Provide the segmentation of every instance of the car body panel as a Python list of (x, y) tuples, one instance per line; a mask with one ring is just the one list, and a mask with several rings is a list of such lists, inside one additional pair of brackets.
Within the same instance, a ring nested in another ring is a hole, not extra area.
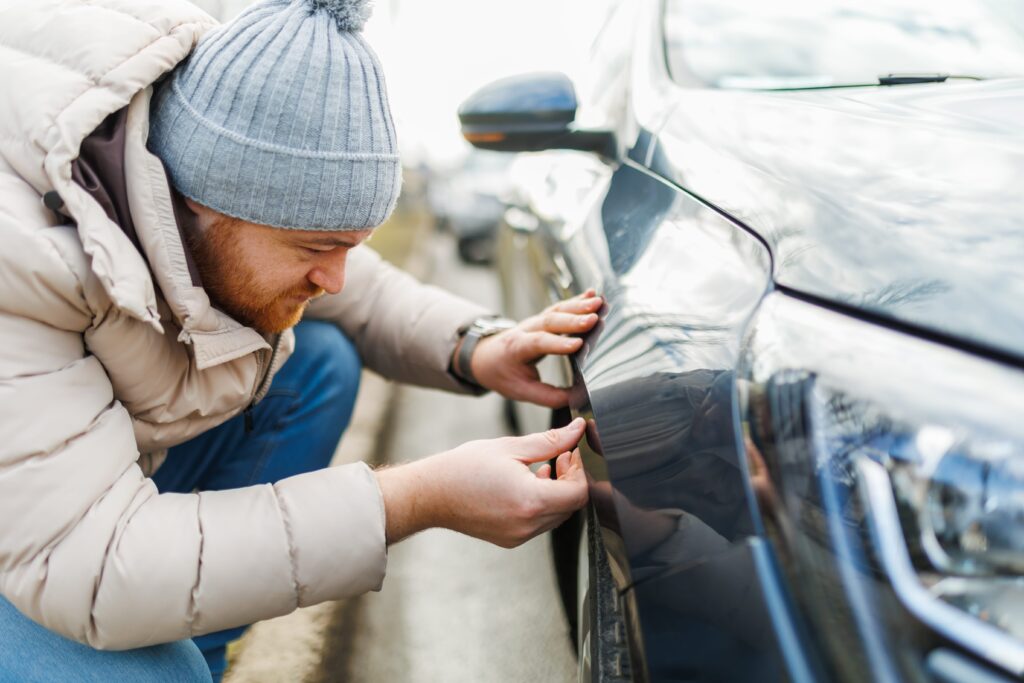
[(651, 163), (653, 170), (742, 222), (768, 242), (775, 259), (774, 279), (779, 285), (855, 310), (1023, 360), (1024, 355), (1024, 232), (1024, 195), (1019, 186), (1024, 173), (1024, 147), (1019, 132), (1024, 116), (1024, 79), (991, 82), (775, 93), (676, 89), (676, 107), (659, 135)]
[[(586, 403), (599, 431), (587, 435), (603, 458), (617, 493), (638, 509), (663, 511), (672, 518), (685, 512), (710, 530), (707, 549), (688, 543), (661, 546), (657, 553), (644, 544), (629, 547), (641, 530), (623, 531), (632, 571), (647, 573), (699, 559), (753, 533), (732, 421), (730, 369), (734, 366), (744, 325), (769, 285), (769, 262), (765, 248), (749, 234), (669, 185), (626, 164), (617, 170), (597, 212), (590, 215), (581, 228), (559, 244), (559, 254), (574, 278), (598, 288), (607, 301), (600, 325), (576, 359), (579, 380), (586, 390)], [(618, 524), (631, 524), (630, 513), (619, 510)]]
[(777, 590), (773, 567), (764, 540), (752, 538), (733, 546), (726, 552), (664, 574), (629, 590), (642, 616), (648, 679), (659, 681), (756, 681), (767, 683), (787, 679), (805, 681), (822, 680), (815, 662), (808, 660), (809, 650), (799, 646), (788, 611), (770, 592)]
[[(610, 174), (595, 172), (596, 185), (584, 197), (565, 190), (562, 204), (551, 199), (560, 192), (545, 182), (537, 186), (543, 193), (529, 204), (534, 223), (513, 215), (530, 228), (504, 226), (502, 258), (507, 297), (527, 305), (546, 295), (546, 304), (593, 285), (606, 299), (600, 322), (574, 360), (573, 412), (588, 419), (589, 429), (581, 449), (592, 484), (592, 497), (617, 588), (622, 592), (693, 564), (713, 566), (738, 553), (758, 531), (733, 419), (732, 373), (747, 320), (770, 286), (770, 258), (764, 245), (743, 229), (683, 192), (636, 166), (624, 163)], [(704, 599), (690, 590), (680, 597), (696, 605)], [(551, 160), (554, 168), (575, 163), (563, 155)], [(773, 644), (758, 657), (778, 660)], [(692, 664), (702, 658), (699, 649), (692, 649)], [(764, 639), (743, 647), (765, 648)], [(656, 538), (647, 533), (654, 525), (661, 530)], [(749, 562), (732, 571), (752, 571)], [(672, 653), (650, 653), (654, 660)]]

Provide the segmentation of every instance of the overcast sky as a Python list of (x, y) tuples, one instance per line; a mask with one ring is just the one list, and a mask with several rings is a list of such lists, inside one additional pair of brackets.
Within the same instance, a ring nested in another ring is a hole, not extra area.
[(583, 53), (595, 34), (608, 0), (518, 0), (514, 2), (495, 2), (491, 0), (379, 0), (365, 34), (383, 60), (400, 143), (408, 164), (422, 159), (443, 163), (457, 158), (467, 148), (459, 135), (456, 111), (459, 103), (475, 89), (501, 76), (540, 70), (560, 70), (571, 73), (578, 68)]
[[(610, 0), (520, 0), (501, 2), (494, 0), (376, 0), (364, 34), (383, 61), (402, 154), (408, 165), (422, 161), (451, 164), (469, 149), (459, 133), (456, 111), (459, 103), (476, 88), (502, 76), (541, 70), (561, 70), (571, 75), (580, 65), (584, 51), (595, 36)], [(252, 0), (191, 0), (221, 21), (228, 21), (250, 4)]]

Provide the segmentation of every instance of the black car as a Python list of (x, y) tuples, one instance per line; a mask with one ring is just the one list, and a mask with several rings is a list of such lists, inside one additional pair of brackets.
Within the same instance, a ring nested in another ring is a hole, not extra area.
[[(575, 387), (571, 412), (590, 421), (582, 451), (591, 483), (591, 506), (555, 536), (559, 576), (576, 632), (582, 681), (1002, 681), (1024, 675), (1024, 82), (1024, 5), (1015, 1), (828, 0), (760, 3), (735, 0), (630, 0), (617, 6), (595, 43), (588, 73), (574, 81), (558, 73), (504, 79), (477, 92), (459, 109), (465, 138), (482, 149), (543, 152), (517, 160), (526, 179), (505, 211), (498, 256), (509, 313), (518, 316), (593, 286), (607, 299), (601, 321), (571, 364), (547, 368)], [(534, 430), (552, 417), (515, 410), (524, 429)]]

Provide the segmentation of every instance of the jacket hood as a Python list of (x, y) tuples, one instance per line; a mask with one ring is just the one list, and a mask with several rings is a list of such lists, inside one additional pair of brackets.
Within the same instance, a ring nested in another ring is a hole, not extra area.
[[(125, 4), (111, 0), (72, 3), (41, 0), (27, 10), (24, 3), (12, 1), (0, 4), (0, 41), (18, 51), (24, 68), (6, 69), (0, 76), (0, 111), (6, 112), (0, 123), (0, 153), (8, 164), (41, 195), (54, 190), (63, 202), (61, 212), (76, 220), (84, 251), (90, 257), (92, 269), (113, 303), (132, 316), (160, 327), (153, 281), (142, 255), (93, 198), (72, 180), (71, 163), (78, 156), (81, 142), (111, 114), (138, 99), (129, 116), (129, 126), (148, 125), (148, 111), (142, 116), (142, 99), (148, 109), (148, 87), (186, 57), (205, 32), (217, 25), (214, 19), (187, 2)], [(83, 21), (94, 27), (102, 27), (103, 35), (91, 34), (87, 45), (79, 38)], [(38, 20), (30, 22), (18, 19), (30, 10)], [(139, 158), (130, 158), (126, 149), (126, 164), (139, 165)], [(133, 213), (139, 205), (132, 200)]]
[[(74, 220), (84, 253), (89, 256), (91, 269), (116, 308), (163, 333), (159, 300), (164, 301), (181, 329), (178, 340), (192, 344), (198, 370), (270, 347), (264, 337), (211, 306), (206, 293), (193, 276), (177, 224), (166, 173), (161, 161), (147, 149), (150, 101), (154, 83), (186, 58), (202, 35), (217, 24), (213, 19), (188, 3), (124, 6), (110, 0), (70, 7), (54, 2), (38, 2), (31, 11), (41, 17), (37, 22), (11, 21), (21, 30), (0, 38), (22, 52), (27, 67), (21, 72), (46, 86), (34, 89), (17, 82), (18, 69), (0, 74), (0, 105), (13, 113), (0, 122), (0, 139), (22, 143), (4, 158), (41, 196), (54, 191), (63, 203), (59, 212)], [(129, 222), (81, 185), (81, 168), (74, 169), (86, 138), (112, 125), (111, 115), (123, 109), (125, 115), (113, 117), (113, 123), (123, 128), (123, 183), (115, 183), (121, 210), (130, 208)], [(92, 36), (86, 45), (74, 35), (81, 23), (105, 27), (108, 35)], [(58, 62), (54, 54), (60, 48), (75, 54)], [(24, 7), (0, 10), (0, 23), (5, 12), (25, 11)], [(137, 241), (133, 243), (131, 225), (137, 226)], [(290, 332), (281, 340), (290, 348)]]

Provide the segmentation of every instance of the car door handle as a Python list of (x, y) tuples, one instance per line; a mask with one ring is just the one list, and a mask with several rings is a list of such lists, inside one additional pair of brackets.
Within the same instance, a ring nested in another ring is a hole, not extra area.
[(535, 216), (523, 210), (516, 207), (509, 207), (504, 214), (504, 221), (512, 230), (518, 233), (522, 233), (531, 234), (536, 231), (539, 226), (539, 221)]

